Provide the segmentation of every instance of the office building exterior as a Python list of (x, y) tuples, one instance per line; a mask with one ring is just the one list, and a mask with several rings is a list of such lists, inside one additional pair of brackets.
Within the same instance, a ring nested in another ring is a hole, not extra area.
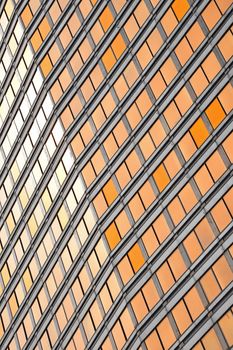
[(233, 189), (232, 185), (233, 135), (233, 120), (232, 57), (233, 51), (232, 0), (1, 0), (0, 8), (0, 211), (0, 350), (26, 349), (109, 350), (131, 349), (143, 350), (185, 349), (206, 350), (230, 349), (233, 345), (233, 235)]

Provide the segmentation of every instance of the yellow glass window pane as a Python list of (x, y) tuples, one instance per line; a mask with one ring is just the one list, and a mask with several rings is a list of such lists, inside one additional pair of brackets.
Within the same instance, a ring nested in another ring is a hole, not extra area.
[(23, 275), (23, 279), (25, 286), (27, 293), (31, 287), (32, 283), (32, 280), (30, 274), (29, 269), (26, 269), (26, 270)]

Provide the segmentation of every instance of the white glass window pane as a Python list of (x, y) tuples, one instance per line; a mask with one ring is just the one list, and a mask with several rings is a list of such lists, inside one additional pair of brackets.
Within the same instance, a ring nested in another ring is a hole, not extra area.
[(5, 153), (5, 157), (7, 157), (11, 149), (11, 145), (10, 144), (7, 136), (6, 136), (2, 145), (4, 153)]
[(89, 207), (84, 215), (84, 220), (88, 229), (89, 232), (91, 232), (91, 231), (95, 225), (96, 223), (96, 219), (93, 208), (90, 205)]
[(9, 110), (9, 107), (6, 97), (4, 97), (0, 108), (0, 115), (3, 121), (4, 120), (5, 120), (6, 117)]
[(31, 172), (29, 176), (29, 177), (25, 184), (26, 192), (27, 190), (28, 197), (31, 197), (32, 193), (34, 192), (36, 185), (34, 178)]
[(41, 152), (40, 156), (39, 157), (39, 161), (42, 171), (44, 172), (49, 162), (49, 157), (46, 151), (45, 145), (44, 148)]
[(29, 67), (30, 64), (33, 58), (33, 52), (30, 44), (28, 44), (24, 52), (23, 57), (25, 61), (27, 67)]
[(8, 20), (6, 15), (4, 11), (3, 11), (0, 22), (2, 27), (3, 31), (5, 31), (8, 24)]
[(14, 92), (15, 96), (19, 90), (21, 82), (20, 76), (19, 75), (17, 71), (16, 71), (12, 80), (12, 83), (11, 84), (13, 88)]
[(33, 79), (33, 83), (37, 92), (39, 92), (40, 88), (41, 87), (43, 82), (43, 78), (41, 72), (39, 68), (37, 68), (37, 70), (35, 74)]
[(17, 164), (20, 171), (21, 171), (26, 163), (27, 157), (25, 152), (23, 148), (21, 148), (16, 158)]
[[(7, 197), (6, 198), (6, 193), (3, 186), (2, 186), (0, 190), (0, 202), (2, 207), (3, 207), (6, 201)], [(1, 230), (0, 232), (0, 237), (1, 235)]]
[(34, 102), (36, 97), (36, 93), (32, 83), (31, 83), (27, 91), (27, 95), (29, 99), (31, 106)]
[(18, 201), (17, 199), (12, 209), (13, 215), (16, 222), (18, 222), (19, 219), (21, 215), (22, 211), (21, 207), (18, 202)]
[(68, 147), (62, 158), (62, 160), (64, 164), (65, 168), (67, 172), (68, 173), (72, 166), (74, 162), (74, 157), (72, 152), (70, 148), (71, 147)]
[(24, 32), (22, 24), (20, 20), (19, 19), (15, 27), (14, 31), (16, 38), (16, 39), (18, 42), (19, 43), (22, 37)]
[(18, 133), (16, 127), (14, 123), (13, 122), (8, 132), (9, 141), (11, 145), (11, 147), (14, 143), (17, 137)]
[(52, 136), (50, 135), (46, 143), (46, 145), (50, 156), (51, 158), (56, 149), (56, 146)]
[(13, 187), (14, 183), (9, 173), (4, 182), (4, 187), (7, 194), (8, 195), (9, 195)]
[(9, 86), (9, 87), (6, 94), (7, 100), (9, 104), (9, 106), (11, 106), (14, 100), (14, 94), (11, 86)]
[(81, 199), (85, 191), (85, 186), (83, 182), (83, 181), (80, 176), (75, 180), (73, 187), (76, 197), (78, 201), (78, 203)]
[(25, 95), (23, 101), (22, 101), (20, 109), (24, 120), (25, 120), (28, 114), (30, 109), (30, 105), (27, 95)]
[(36, 164), (34, 166), (32, 171), (36, 182), (38, 184), (42, 176), (41, 168), (40, 167), (38, 162), (36, 162)]
[(21, 128), (23, 124), (23, 121), (20, 111), (18, 111), (15, 118), (15, 124), (18, 131), (20, 131)]
[(37, 115), (36, 120), (40, 130), (42, 131), (43, 128), (46, 123), (46, 120), (42, 109), (40, 109)]
[(64, 130), (60, 121), (60, 119), (58, 119), (53, 129), (52, 133), (54, 137), (56, 144), (58, 145), (63, 136), (64, 132)]
[(11, 63), (12, 59), (12, 55), (9, 49), (7, 47), (6, 50), (3, 56), (2, 60), (6, 70), (8, 69)]
[(19, 64), (18, 67), (18, 71), (22, 80), (23, 80), (26, 74), (27, 70), (26, 66), (23, 59), (21, 59)]
[(53, 200), (58, 192), (59, 188), (60, 188), (59, 185), (56, 175), (54, 174), (50, 181), (48, 185), (49, 191), (51, 195), (51, 197)]
[(46, 118), (48, 118), (53, 108), (53, 103), (51, 97), (49, 93), (48, 92), (42, 106), (45, 114), (46, 116)]
[(2, 83), (4, 79), (6, 74), (5, 69), (1, 61), (0, 63), (0, 83)]
[(18, 45), (15, 38), (13, 34), (12, 33), (11, 38), (9, 42), (9, 47), (13, 56), (14, 56), (15, 53), (17, 49)]
[(33, 148), (32, 145), (31, 141), (29, 137), (30, 136), (27, 136), (24, 142), (24, 148), (28, 158)]
[(37, 124), (36, 120), (34, 120), (34, 121), (31, 128), (29, 133), (32, 141), (33, 145), (35, 145), (38, 139), (40, 132), (40, 130)]

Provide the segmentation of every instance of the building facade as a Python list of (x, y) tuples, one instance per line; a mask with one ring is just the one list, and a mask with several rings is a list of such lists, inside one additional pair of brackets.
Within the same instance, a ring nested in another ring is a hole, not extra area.
[(0, 4), (0, 222), (0, 350), (20, 349), (115, 350), (125, 349), (148, 350), (184, 349), (207, 350), (230, 349), (233, 345), (233, 235), (233, 189), (232, 185), (233, 135), (233, 120), (232, 57), (233, 51), (232, 0), (2, 0)]

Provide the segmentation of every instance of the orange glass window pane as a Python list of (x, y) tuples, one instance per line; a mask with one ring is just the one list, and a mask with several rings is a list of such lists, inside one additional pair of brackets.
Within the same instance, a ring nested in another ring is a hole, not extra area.
[(190, 129), (190, 131), (192, 135), (197, 146), (198, 147), (200, 147), (208, 137), (209, 135), (209, 133), (202, 119), (200, 117), (193, 125)]
[(195, 175), (194, 177), (195, 181), (196, 182), (201, 193), (203, 195), (212, 187), (214, 183), (210, 175), (210, 174), (205, 165), (203, 165)]
[(179, 146), (184, 157), (186, 161), (190, 159), (191, 156), (195, 153), (196, 149), (197, 149), (195, 144), (191, 136), (190, 137), (190, 133), (187, 133), (181, 140), (179, 143)]
[(147, 315), (148, 311), (148, 309), (145, 302), (141, 292), (138, 292), (135, 297), (132, 299), (131, 304), (137, 320), (139, 322)]
[(191, 325), (192, 321), (189, 315), (186, 307), (182, 299), (172, 310), (172, 313), (174, 317), (176, 323), (180, 333), (183, 334), (186, 329)]
[(221, 66), (218, 60), (217, 59), (216, 55), (212, 52), (212, 54), (211, 52), (207, 58), (206, 58), (202, 64), (202, 67), (209, 81), (212, 81), (221, 69)]
[(154, 331), (146, 338), (145, 343), (148, 350), (155, 350), (153, 349), (159, 350), (163, 350), (163, 348), (161, 344), (160, 340), (156, 332)]
[(179, 160), (175, 152), (176, 151), (171, 151), (167, 157), (165, 158), (164, 163), (165, 166), (168, 173), (170, 177), (171, 178), (172, 178), (178, 173), (181, 168), (181, 165)]
[(131, 263), (133, 267), (135, 273), (139, 270), (144, 263), (145, 261), (144, 257), (140, 248), (137, 242), (130, 250), (129, 249), (128, 255)]
[(231, 32), (229, 31), (228, 31), (219, 42), (218, 45), (219, 48), (225, 60), (227, 61), (232, 57), (233, 53), (233, 36)]
[(214, 329), (212, 329), (202, 338), (202, 342), (205, 348), (205, 349), (209, 349), (222, 350), (222, 347), (220, 342)]
[(178, 22), (174, 14), (174, 13), (171, 8), (166, 12), (166, 13), (161, 20), (161, 23), (164, 29), (166, 34), (169, 36), (177, 25), (178, 23)]
[(178, 198), (176, 197), (168, 206), (168, 210), (171, 217), (175, 225), (179, 225), (177, 224), (184, 218), (185, 214), (184, 210)]
[(43, 73), (46, 78), (52, 69), (52, 65), (50, 59), (48, 55), (46, 55), (44, 59), (42, 61), (40, 66)]
[(121, 277), (124, 284), (128, 284), (127, 283), (133, 276), (134, 275), (133, 270), (130, 264), (128, 257), (127, 256), (123, 258), (118, 265), (118, 269)]
[(128, 232), (131, 227), (131, 225), (129, 221), (128, 217), (125, 211), (124, 209), (117, 217), (115, 220), (117, 227), (122, 238)]
[(60, 34), (59, 37), (61, 42), (64, 49), (66, 49), (72, 39), (72, 37), (69, 30), (67, 26), (66, 25)]
[(198, 288), (194, 287), (185, 295), (184, 299), (193, 320), (195, 320), (205, 309), (203, 303), (198, 292)]
[(93, 202), (95, 208), (97, 213), (98, 217), (101, 217), (103, 214), (107, 209), (107, 204), (103, 195), (101, 191), (94, 199)]
[(175, 278), (177, 280), (180, 278), (187, 269), (186, 265), (182, 256), (179, 249), (176, 249), (170, 256), (168, 259), (169, 264)]
[(52, 46), (50, 50), (49, 51), (49, 55), (53, 65), (57, 62), (61, 55), (60, 50), (56, 42), (52, 45)]
[(175, 0), (172, 5), (172, 7), (179, 21), (181, 20), (188, 10), (189, 10), (190, 6), (187, 0)]
[(186, 35), (193, 50), (195, 51), (197, 48), (205, 38), (205, 36), (198, 22), (195, 22)]
[(222, 289), (226, 288), (233, 280), (233, 273), (225, 256), (222, 256), (212, 267), (215, 274), (220, 285)]
[(76, 157), (78, 157), (83, 150), (84, 149), (84, 145), (80, 136), (80, 134), (77, 134), (72, 141), (71, 144), (73, 151)]
[(174, 278), (171, 272), (169, 267), (168, 266), (167, 262), (166, 262), (157, 270), (156, 274), (158, 278), (162, 288), (165, 294), (169, 289), (170, 289), (175, 282)]
[(56, 103), (62, 95), (63, 94), (60, 83), (57, 80), (52, 87), (50, 91), (54, 101)]
[(226, 170), (226, 167), (218, 151), (215, 151), (212, 155), (207, 161), (206, 164), (215, 182), (216, 181), (223, 175), (223, 174)]
[(169, 227), (164, 215), (162, 214), (160, 214), (158, 218), (154, 221), (153, 226), (154, 229), (158, 238), (159, 242), (162, 243), (167, 237), (170, 233), (171, 232), (170, 227)]
[(114, 154), (115, 154), (118, 149), (117, 143), (116, 142), (112, 134), (110, 134), (104, 142), (103, 144), (109, 159), (111, 159)]
[(197, 96), (199, 96), (205, 89), (208, 85), (208, 81), (205, 76), (202, 69), (200, 68), (199, 67), (195, 73), (194, 73), (190, 79), (190, 82)]
[(207, 115), (210, 122), (214, 129), (218, 126), (225, 117), (225, 113), (222, 107), (217, 98), (214, 99), (214, 100), (205, 111), (205, 112)]
[(113, 223), (112, 223), (105, 232), (106, 237), (111, 250), (113, 250), (120, 241), (120, 237), (115, 224)]
[(142, 1), (141, 1), (135, 10), (134, 13), (138, 23), (139, 23), (140, 28), (146, 20), (149, 15), (149, 11), (146, 5), (144, 0)]
[(202, 251), (201, 245), (200, 244), (194, 232), (193, 232), (189, 234), (189, 235), (183, 242), (183, 244), (188, 255), (191, 261), (192, 262), (193, 262), (201, 255)]
[(183, 38), (177, 46), (175, 50), (175, 52), (182, 66), (185, 64), (192, 55), (192, 53), (193, 53), (189, 43), (188, 42), (186, 38)]
[(175, 335), (168, 318), (167, 317), (157, 326), (157, 330), (159, 334), (160, 338), (165, 349), (169, 349), (176, 339)]
[(176, 103), (182, 115), (184, 115), (193, 103), (189, 93), (186, 87), (185, 87), (183, 88), (182, 88), (175, 98)]
[(147, 42), (153, 55), (159, 50), (163, 43), (163, 40), (157, 28), (155, 28), (151, 34), (149, 36), (147, 40)]
[(161, 68), (161, 70), (160, 70), (166, 83), (167, 84), (171, 84), (169, 83), (173, 80), (177, 73), (177, 69), (170, 56), (165, 62)]
[(155, 149), (155, 147), (149, 134), (146, 134), (141, 140), (139, 143), (139, 145), (145, 159), (146, 161), (149, 158), (154, 151)]
[(139, 196), (137, 193), (131, 200), (128, 205), (129, 205), (129, 208), (134, 219), (136, 221), (141, 217), (144, 212), (145, 211)]
[(202, 11), (202, 16), (209, 30), (211, 30), (219, 20), (221, 18), (221, 14), (215, 2), (212, 0), (207, 6), (203, 12)]
[(207, 219), (208, 218), (203, 218), (200, 223), (195, 227), (195, 231), (201, 244), (204, 249), (209, 246), (209, 245), (215, 238), (215, 236), (211, 227)]
[(23, 22), (25, 27), (27, 27), (29, 24), (32, 18), (32, 14), (30, 9), (29, 6), (26, 6), (24, 10), (21, 15), (21, 18)]
[(179, 193), (179, 197), (183, 205), (185, 210), (187, 213), (194, 207), (197, 202), (197, 199), (195, 194), (189, 182)]
[(146, 249), (148, 255), (151, 256), (158, 247), (159, 245), (158, 241), (152, 228), (151, 226), (143, 235), (142, 238), (143, 243)]
[(104, 54), (103, 53), (102, 60), (104, 65), (108, 73), (111, 70), (114, 65), (116, 61), (116, 59), (111, 48), (108, 48)]
[(63, 125), (65, 129), (69, 129), (67, 128), (72, 124), (73, 120), (74, 120), (71, 112), (69, 107), (66, 107), (66, 108), (63, 112), (60, 117)]
[(155, 75), (150, 82), (150, 86), (156, 99), (158, 99), (163, 92), (166, 88), (166, 85), (162, 76), (160, 72), (159, 72), (155, 74)]
[(131, 179), (130, 175), (126, 166), (124, 162), (118, 169), (115, 174), (116, 174), (116, 177), (121, 188), (122, 189), (128, 184)]
[(153, 174), (153, 176), (160, 192), (162, 192), (165, 187), (169, 184), (170, 180), (170, 179), (162, 163), (156, 170)]
[(218, 322), (226, 340), (227, 340), (228, 346), (233, 346), (233, 334), (232, 330), (233, 324), (233, 316), (231, 311), (228, 311)]
[(50, 26), (48, 21), (46, 17), (42, 20), (42, 21), (39, 26), (39, 30), (42, 38), (44, 40), (47, 36), (50, 31)]
[(54, 1), (49, 11), (49, 13), (52, 19), (53, 23), (55, 23), (60, 15), (61, 14), (61, 10), (57, 2), (55, 1)]
[(229, 82), (224, 88), (219, 95), (219, 99), (222, 105), (226, 112), (227, 113), (229, 113), (233, 108), (233, 100), (232, 98), (233, 90), (232, 86)]
[(38, 50), (42, 43), (42, 40), (40, 34), (38, 30), (36, 30), (31, 39), (31, 43), (35, 52)]
[(133, 150), (127, 158), (125, 162), (126, 162), (128, 168), (131, 176), (133, 177), (141, 167), (141, 163), (137, 154), (135, 150)]
[(112, 45), (111, 46), (114, 53), (117, 59), (120, 57), (126, 48), (126, 45), (121, 34), (119, 33), (113, 41)]
[(200, 282), (208, 300), (210, 302), (218, 296), (221, 291), (216, 279), (211, 269), (200, 279)]
[(107, 31), (110, 26), (113, 22), (113, 18), (114, 19), (112, 14), (108, 6), (104, 9), (104, 10), (99, 17), (100, 22), (105, 32)]
[(148, 43), (144, 43), (140, 49), (138, 50), (137, 55), (136, 55), (139, 62), (142, 68), (142, 69), (146, 69), (145, 68), (151, 60), (152, 59), (152, 55), (147, 44)]
[(78, 30), (80, 26), (80, 22), (76, 13), (73, 13), (73, 14), (69, 20), (68, 23), (69, 28), (71, 32), (72, 36), (74, 36)]
[(136, 21), (134, 16), (132, 15), (128, 20), (125, 25), (124, 28), (129, 40), (131, 41), (134, 37), (138, 31), (139, 29), (139, 27)]
[(112, 203), (116, 198), (118, 194), (116, 190), (116, 188), (114, 184), (112, 179), (111, 178), (103, 188), (103, 192), (105, 196), (106, 200), (109, 206), (110, 205), (112, 204)]

